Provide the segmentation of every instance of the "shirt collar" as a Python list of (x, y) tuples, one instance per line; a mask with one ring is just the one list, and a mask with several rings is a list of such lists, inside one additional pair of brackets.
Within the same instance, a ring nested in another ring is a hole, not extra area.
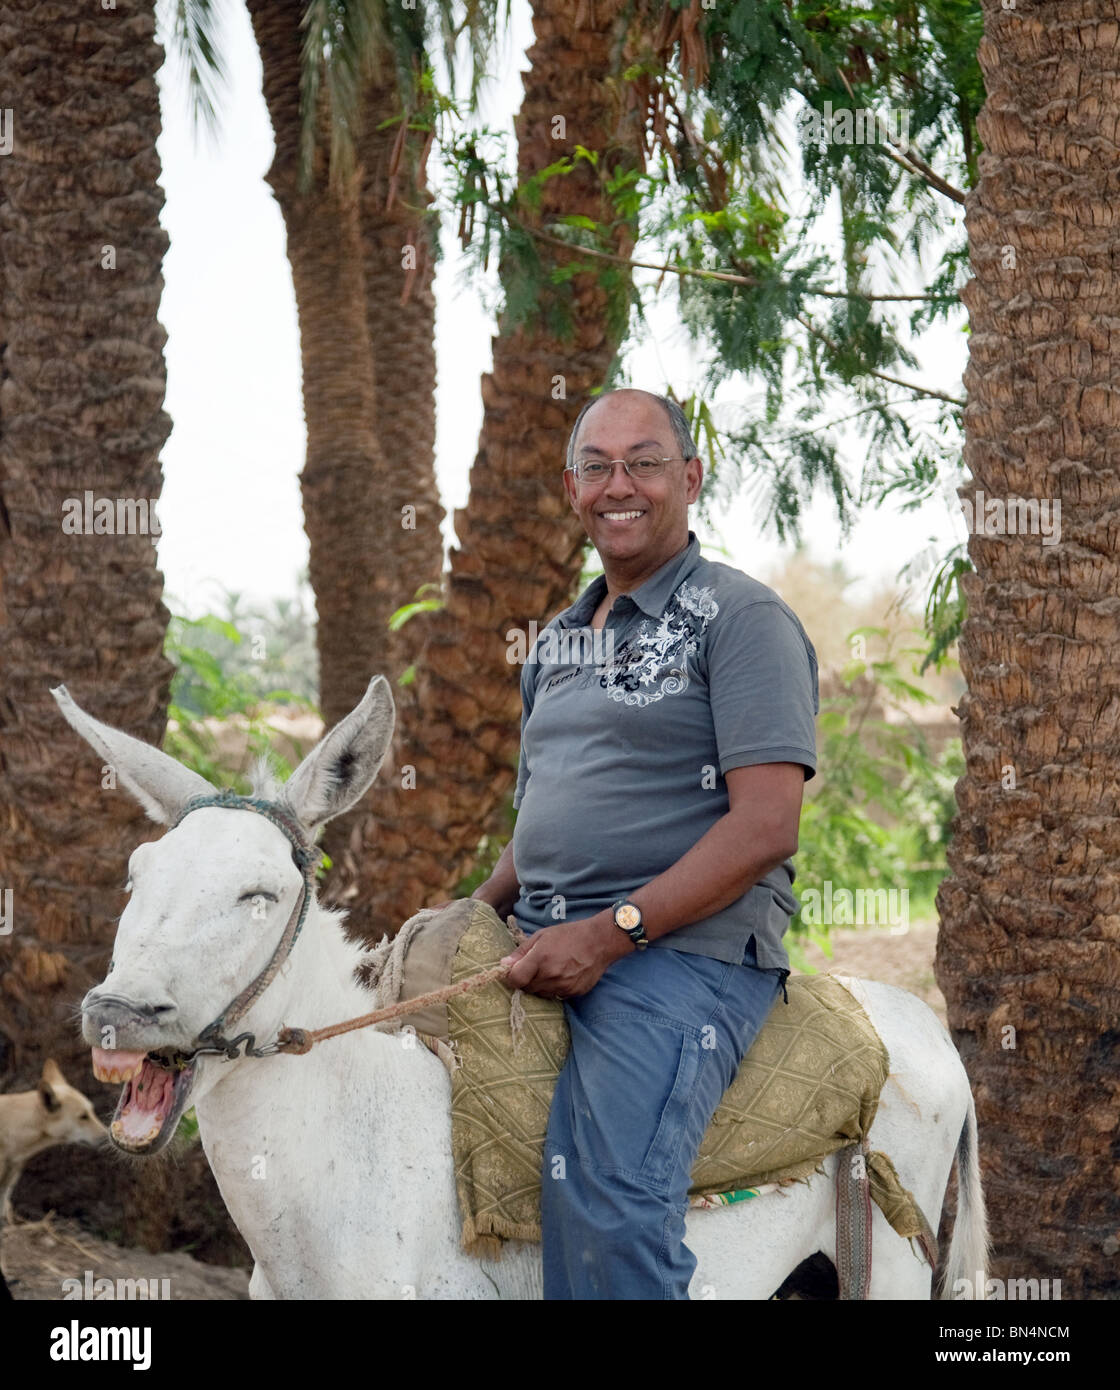
[[(648, 617), (660, 617), (673, 593), (700, 560), (700, 544), (695, 533), (688, 531), (688, 545), (668, 561), (637, 589), (628, 596)], [(588, 626), (596, 610), (606, 594), (606, 581), (603, 575), (596, 578), (570, 607), (556, 616), (559, 624), (563, 628)]]

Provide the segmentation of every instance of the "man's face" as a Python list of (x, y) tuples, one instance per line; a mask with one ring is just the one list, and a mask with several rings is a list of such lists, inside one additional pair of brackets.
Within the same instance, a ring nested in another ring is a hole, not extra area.
[(698, 459), (680, 460), (670, 421), (659, 403), (643, 395), (620, 391), (596, 403), (584, 416), (576, 442), (574, 461), (593, 458), (601, 461), (650, 455), (672, 459), (658, 478), (635, 480), (616, 462), (608, 481), (581, 484), (569, 470), (564, 473), (564, 485), (572, 506), (604, 563), (646, 559), (656, 567), (688, 544), (688, 506), (699, 494), (703, 467)]

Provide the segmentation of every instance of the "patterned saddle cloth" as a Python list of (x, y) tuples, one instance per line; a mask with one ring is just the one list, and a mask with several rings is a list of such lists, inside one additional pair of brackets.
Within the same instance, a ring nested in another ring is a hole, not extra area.
[[(789, 978), (789, 1003), (777, 1002), (712, 1120), (692, 1172), (692, 1205), (715, 1206), (743, 1200), (819, 1172), (827, 1155), (853, 1146), (863, 1154), (872, 1196), (899, 1235), (921, 1240), (931, 1233), (887, 1155), (867, 1151), (866, 1140), (889, 1069), (889, 1055), (859, 1003), (837, 979), (822, 975)], [(464, 1248), (478, 1255), (498, 1255), (503, 1240), (540, 1240), (540, 1177), (544, 1140), (555, 1081), (569, 1048), (568, 1031), (561, 1002), (517, 993), (496, 982), (406, 1018), (397, 1026), (413, 1028), (451, 1064), (453, 1145)], [(376, 990), (378, 1007), (415, 997), (496, 965), (515, 945), (512, 934), (488, 905), (464, 898), (439, 911), (423, 910), (367, 956), (363, 977)]]

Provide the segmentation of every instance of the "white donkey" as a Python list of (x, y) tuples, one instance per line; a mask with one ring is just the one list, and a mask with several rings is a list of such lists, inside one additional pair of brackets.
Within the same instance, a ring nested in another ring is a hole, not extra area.
[[(256, 808), (222, 806), (209, 783), (162, 752), (88, 717), (61, 687), (53, 692), (67, 721), (87, 740), (154, 820), (173, 827), (160, 841), (141, 845), (129, 859), (130, 899), (122, 916), (108, 975), (83, 1001), (83, 1029), (98, 1077), (124, 1083), (111, 1131), (114, 1144), (132, 1154), (154, 1154), (168, 1142), (188, 1104), (197, 1111), (200, 1136), (222, 1195), (256, 1262), (249, 1290), (254, 1298), (541, 1298), (540, 1246), (512, 1242), (499, 1262), (482, 1261), (463, 1253), (452, 1157), (449, 1078), (441, 1061), (423, 1047), (402, 1045), (402, 1036), (366, 1029), (321, 1042), (307, 1055), (250, 1055), (287, 1025), (319, 1028), (368, 1011), (371, 997), (353, 978), (361, 950), (343, 939), (341, 915), (318, 906), (306, 845), (326, 821), (351, 807), (370, 785), (390, 745), (395, 711), (386, 680), (376, 677), (358, 707), (326, 736), (281, 789), (269, 785)], [(987, 1240), (972, 1097), (960, 1058), (934, 1014), (915, 997), (882, 983), (852, 983), (890, 1054), (892, 1069), (869, 1140), (889, 1155), (935, 1230), (955, 1154), (959, 1162), (959, 1212), (941, 1283), (946, 1297), (986, 1268)], [(698, 1259), (692, 1297), (767, 1299), (803, 1259), (835, 1249), (835, 1156), (811, 1182), (724, 1209), (689, 1211), (686, 1240)], [(871, 1298), (929, 1298), (930, 1267), (875, 1209)], [(252, 1035), (231, 1041), (222, 1034), (235, 1021)]]

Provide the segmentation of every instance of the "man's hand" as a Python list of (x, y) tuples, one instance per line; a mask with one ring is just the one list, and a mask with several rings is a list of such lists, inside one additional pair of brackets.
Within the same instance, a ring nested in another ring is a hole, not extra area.
[(611, 912), (603, 912), (592, 917), (572, 922), (563, 922), (537, 931), (515, 951), (503, 958), (502, 963), (515, 963), (505, 981), (511, 989), (520, 989), (547, 998), (568, 998), (587, 994), (612, 963), (636, 949), (626, 936), (614, 923)]

